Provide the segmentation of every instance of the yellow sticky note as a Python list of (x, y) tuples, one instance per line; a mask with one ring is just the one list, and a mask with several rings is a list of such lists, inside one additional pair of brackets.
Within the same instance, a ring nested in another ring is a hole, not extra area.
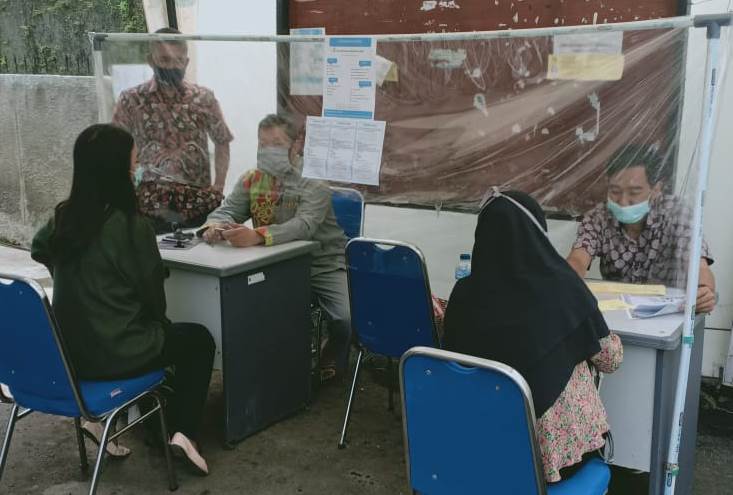
[(622, 78), (624, 66), (624, 55), (620, 54), (596, 53), (565, 53), (561, 54), (549, 54), (548, 59), (547, 79), (594, 81), (616, 81)]
[(397, 65), (393, 63), (390, 68), (385, 77), (385, 81), (392, 82), (398, 82), (399, 80), (399, 76), (398, 67)]
[(620, 299), (607, 299), (605, 300), (598, 300), (598, 307), (601, 312), (611, 311), (616, 310), (624, 310), (633, 307)]
[(600, 294), (604, 293), (609, 294), (649, 295), (660, 296), (666, 295), (666, 287), (662, 285), (647, 285), (623, 283), (605, 282), (588, 281), (587, 284), (592, 293), (596, 294)]

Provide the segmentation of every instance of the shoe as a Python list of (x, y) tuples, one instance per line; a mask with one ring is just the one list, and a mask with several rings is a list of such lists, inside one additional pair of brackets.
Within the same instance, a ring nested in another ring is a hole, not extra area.
[(205, 476), (209, 474), (208, 465), (195, 446), (192, 441), (180, 432), (176, 432), (169, 443), (172, 452), (175, 457), (181, 459), (185, 462), (192, 472), (201, 476)]
[[(81, 428), (82, 433), (84, 437), (90, 440), (99, 448), (101, 438), (103, 434), (103, 427), (102, 423), (93, 423), (84, 421)], [(131, 454), (131, 450), (125, 446), (119, 445), (115, 441), (111, 442), (108, 442), (106, 448), (106, 453), (113, 458), (125, 458)]]

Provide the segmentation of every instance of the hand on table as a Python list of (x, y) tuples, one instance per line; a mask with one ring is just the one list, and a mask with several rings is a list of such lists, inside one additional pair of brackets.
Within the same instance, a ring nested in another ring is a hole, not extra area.
[(202, 237), (207, 244), (212, 244), (218, 242), (225, 241), (224, 237), (222, 236), (222, 232), (231, 229), (239, 227), (239, 225), (230, 223), (213, 223), (208, 226), (208, 228), (203, 232)]
[(225, 240), (229, 241), (232, 246), (239, 247), (248, 247), (264, 243), (264, 238), (256, 231), (245, 226), (238, 226), (225, 230), (220, 234)]
[(696, 303), (696, 312), (701, 314), (706, 313), (711, 313), (714, 308), (717, 301), (716, 295), (714, 291), (709, 287), (703, 285), (698, 288)]

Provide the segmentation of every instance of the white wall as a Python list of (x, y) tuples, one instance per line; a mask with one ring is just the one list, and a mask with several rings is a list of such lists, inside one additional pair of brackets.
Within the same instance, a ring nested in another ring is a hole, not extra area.
[[(422, 251), (426, 258), (432, 291), (440, 297), (448, 298), (454, 284), (454, 270), (461, 253), (471, 253), (476, 223), (476, 215), (447, 212), (378, 206), (368, 206), (365, 213), (365, 235), (369, 237), (400, 240), (414, 244)], [(556, 249), (563, 255), (567, 254), (574, 240), (577, 224), (570, 221), (556, 221), (550, 220), (548, 224), (551, 240)]]
[[(257, 134), (256, 130), (259, 120), (267, 114), (276, 112), (276, 44), (228, 42), (196, 42), (196, 58), (197, 82), (213, 90), (221, 106), (227, 123), (235, 137), (231, 145), (231, 158), (225, 191), (229, 191), (238, 177), (246, 170), (254, 168), (256, 164)], [(210, 34), (235, 34), (272, 35), (276, 33), (276, 0), (243, 1), (239, 0), (197, 1), (196, 32)]]

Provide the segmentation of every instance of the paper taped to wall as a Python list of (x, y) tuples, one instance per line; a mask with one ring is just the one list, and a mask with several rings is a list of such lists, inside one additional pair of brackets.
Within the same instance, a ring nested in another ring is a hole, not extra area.
[(306, 123), (306, 139), (305, 143), (303, 176), (310, 178), (373, 185), (379, 185), (379, 176), (386, 123), (382, 121), (371, 121), (356, 119), (314, 117), (309, 116)]
[(623, 35), (622, 31), (599, 33), (555, 35), (553, 39), (553, 53), (548, 56), (548, 79), (592, 81), (613, 81), (622, 79), (624, 66), (623, 43)]
[[(323, 43), (313, 42), (295, 42), (290, 45), (290, 95), (321, 95), (323, 91)], [(303, 28), (290, 30), (290, 35), (309, 35), (316, 36), (325, 35), (325, 28)]]

